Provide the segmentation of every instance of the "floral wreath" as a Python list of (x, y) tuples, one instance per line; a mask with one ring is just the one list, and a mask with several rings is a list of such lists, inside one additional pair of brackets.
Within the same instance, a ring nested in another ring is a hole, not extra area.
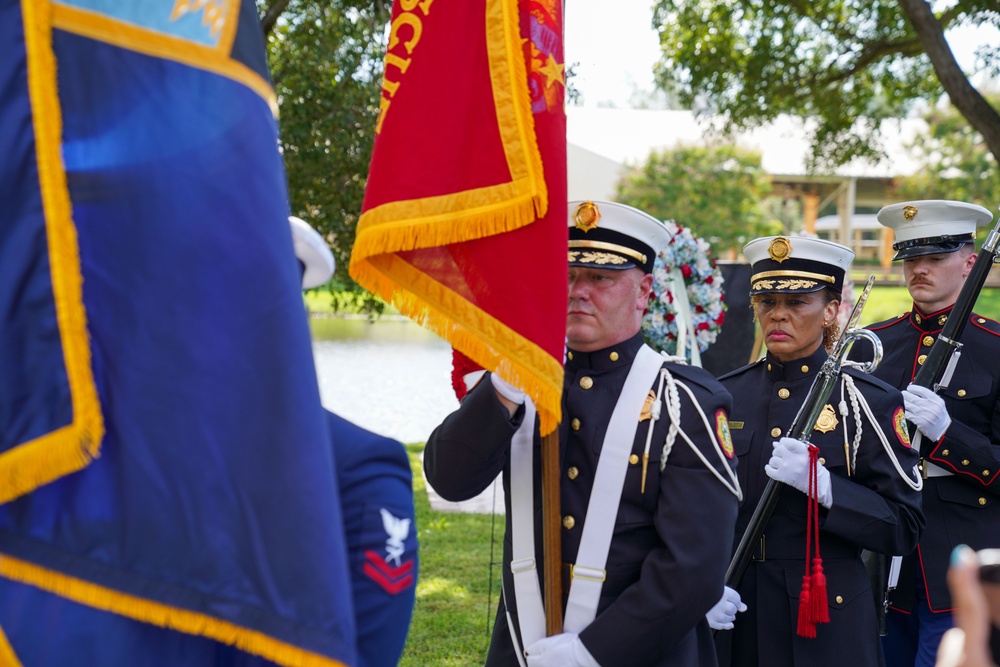
[[(690, 229), (671, 221), (664, 222), (671, 235), (670, 243), (656, 257), (653, 270), (653, 292), (642, 325), (642, 330), (648, 344), (658, 351), (686, 358), (689, 362), (700, 366), (700, 355), (716, 340), (725, 318), (724, 280), (711, 251), (710, 245), (703, 239), (695, 236)], [(686, 289), (681, 293), (677, 293), (681, 279)], [(678, 350), (681, 341), (684, 348)]]

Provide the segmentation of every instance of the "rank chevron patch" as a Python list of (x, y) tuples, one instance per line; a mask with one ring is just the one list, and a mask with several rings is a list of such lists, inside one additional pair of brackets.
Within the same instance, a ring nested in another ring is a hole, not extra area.
[(413, 559), (402, 562), (399, 566), (392, 566), (384, 560), (382, 555), (369, 549), (366, 553), (366, 561), (363, 568), (365, 574), (378, 584), (389, 594), (395, 595), (407, 589), (413, 582)]

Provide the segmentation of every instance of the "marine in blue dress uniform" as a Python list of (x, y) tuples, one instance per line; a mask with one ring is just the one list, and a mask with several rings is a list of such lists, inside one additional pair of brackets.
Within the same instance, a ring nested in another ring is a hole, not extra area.
[[(527, 647), (527, 665), (629, 665), (714, 666), (716, 662), (711, 632), (703, 616), (721, 593), (730, 551), (737, 504), (733, 456), (728, 436), (729, 394), (705, 371), (669, 361), (649, 351), (655, 382), (639, 386), (640, 394), (634, 403), (621, 398), (634, 359), (646, 353), (639, 329), (652, 281), (650, 273), (656, 252), (669, 240), (662, 223), (636, 209), (608, 202), (570, 202), (570, 279), (566, 367), (559, 441), (563, 560), (567, 563), (563, 592), (573, 596), (569, 564), (580, 566), (581, 537), (589, 519), (605, 508), (588, 508), (599, 465), (605, 465), (609, 422), (620, 402), (631, 417), (621, 457), (625, 475), (612, 492), (621, 501), (615, 514), (596, 617), (576, 634), (568, 632)], [(523, 646), (512, 572), (512, 442), (525, 412), (513, 388), (490, 374), (468, 393), (458, 408), (429, 437), (424, 462), (429, 483), (446, 499), (457, 501), (477, 495), (502, 471), (507, 507), (502, 596), (486, 665), (522, 665), (516, 646)], [(540, 439), (535, 425), (533, 441), (534, 558), (541, 564)], [(651, 423), (648, 467), (642, 465)], [(682, 430), (670, 438), (670, 427)]]
[(870, 583), (859, 554), (863, 548), (890, 554), (905, 554), (914, 548), (922, 526), (917, 459), (906, 434), (901, 393), (877, 379), (853, 369), (845, 369), (808, 439), (818, 450), (816, 465), (820, 553), (827, 586), (830, 622), (816, 624), (814, 638), (799, 636), (796, 628), (806, 563), (808, 504), (806, 493), (810, 463), (805, 444), (786, 436), (792, 424), (836, 336), (836, 318), (844, 275), (853, 253), (845, 247), (819, 239), (772, 237), (753, 240), (743, 251), (752, 264), (751, 295), (768, 352), (763, 359), (719, 378), (735, 399), (730, 424), (744, 499), (740, 507), (736, 536), (742, 536), (769, 477), (795, 488), (783, 488), (776, 508), (737, 591), (748, 610), (736, 617), (731, 639), (731, 666), (779, 667), (796, 665), (870, 667), (882, 664)]
[[(951, 625), (952, 602), (945, 578), (952, 550), (961, 543), (976, 549), (1000, 546), (1000, 484), (995, 482), (1000, 471), (1000, 323), (973, 313), (962, 334), (962, 353), (949, 385), (938, 397), (930, 397), (925, 389), (922, 396), (904, 391), (907, 415), (923, 431), (919, 445), (924, 482), (923, 507), (928, 523), (916, 551), (903, 560), (898, 584), (891, 594), (884, 647), (888, 666), (933, 665), (941, 636)], [(975, 259), (974, 242), (976, 226), (991, 222), (992, 216), (986, 208), (960, 202), (937, 200), (905, 202), (884, 207), (878, 214), (879, 222), (895, 231), (895, 260), (902, 262), (908, 289), (914, 302), (911, 311), (868, 327), (881, 339), (885, 355), (874, 375), (893, 386), (905, 391), (944, 326)]]
[[(349, 563), (357, 635), (358, 667), (387, 667), (398, 664), (406, 639), (413, 610), (418, 572), (417, 541), (411, 471), (405, 448), (397, 441), (370, 432), (329, 411), (327, 416), (340, 496)], [(334, 269), (333, 256), (322, 237), (305, 222), (297, 218), (290, 218), (295, 251), (303, 270), (303, 289), (326, 283)]]

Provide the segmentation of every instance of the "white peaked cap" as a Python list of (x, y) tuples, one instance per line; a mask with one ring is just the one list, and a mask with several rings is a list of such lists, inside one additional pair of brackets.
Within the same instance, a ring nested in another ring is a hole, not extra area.
[(943, 200), (918, 200), (884, 206), (877, 215), (878, 222), (894, 231), (895, 238), (893, 247), (897, 252), (893, 259), (904, 259), (921, 255), (953, 252), (963, 245), (974, 241), (976, 227), (992, 222), (992, 214), (984, 207), (959, 201)]

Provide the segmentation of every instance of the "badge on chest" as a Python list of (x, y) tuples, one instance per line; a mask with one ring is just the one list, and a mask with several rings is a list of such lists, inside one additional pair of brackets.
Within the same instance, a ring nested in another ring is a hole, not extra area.
[(839, 421), (833, 408), (830, 404), (826, 404), (815, 422), (814, 429), (823, 433), (829, 433), (837, 428)]

